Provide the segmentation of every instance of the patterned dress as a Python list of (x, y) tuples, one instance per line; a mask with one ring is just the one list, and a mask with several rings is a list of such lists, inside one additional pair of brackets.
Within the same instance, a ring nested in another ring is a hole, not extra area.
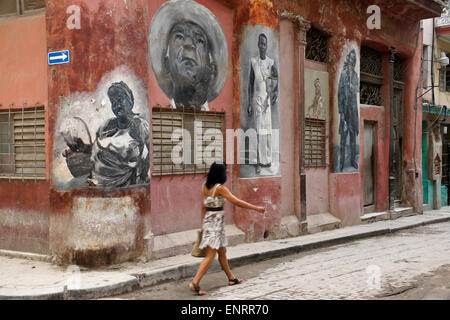
[[(199, 246), (202, 249), (209, 246), (213, 249), (218, 249), (221, 247), (225, 247), (228, 245), (227, 240), (225, 235), (224, 224), (224, 212), (223, 207), (225, 203), (226, 199), (221, 196), (215, 197), (216, 190), (221, 185), (217, 183), (211, 196), (206, 196), (203, 200), (207, 211), (206, 212), (203, 222), (203, 233), (202, 240)], [(208, 210), (208, 208), (213, 208), (217, 210), (216, 207), (223, 210), (213, 211)]]

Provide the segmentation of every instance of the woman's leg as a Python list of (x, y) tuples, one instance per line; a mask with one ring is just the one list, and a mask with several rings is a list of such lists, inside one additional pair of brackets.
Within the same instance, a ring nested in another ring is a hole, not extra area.
[(222, 269), (226, 274), (229, 280), (230, 279), (234, 279), (234, 277), (230, 269), (226, 255), (226, 247), (220, 247), (218, 251), (218, 259)]
[[(235, 278), (229, 266), (228, 261), (226, 255), (226, 247), (220, 247), (218, 251), (218, 256), (219, 262), (222, 268), (226, 274), (229, 280), (231, 280), (235, 279)], [(234, 284), (240, 283), (243, 281), (239, 279), (237, 283)]]
[[(197, 272), (192, 282), (194, 284), (198, 286), (202, 278), (206, 273), (214, 259), (216, 254), (217, 250), (211, 248), (208, 245), (206, 255), (202, 262), (201, 263)], [(201, 289), (200, 294), (204, 294), (206, 293), (202, 290)], [(191, 289), (193, 289), (194, 288), (190, 285)]]

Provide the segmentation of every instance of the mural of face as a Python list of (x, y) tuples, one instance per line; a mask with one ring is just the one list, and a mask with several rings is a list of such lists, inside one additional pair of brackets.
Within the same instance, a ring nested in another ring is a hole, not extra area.
[(260, 58), (264, 60), (266, 58), (267, 48), (267, 38), (264, 34), (260, 34), (258, 38), (258, 46), (260, 57)]
[(171, 107), (201, 110), (209, 110), (208, 102), (213, 101), (220, 93), (224, 86), (228, 71), (228, 54), (227, 41), (221, 25), (213, 13), (203, 6), (192, 0), (171, 0), (164, 3), (158, 10), (153, 17), (150, 27), (148, 40), (150, 61), (153, 73), (159, 86), (171, 101)]
[(171, 74), (177, 82), (186, 80), (192, 82), (201, 81), (209, 72), (209, 44), (207, 36), (201, 27), (191, 22), (184, 23), (179, 23), (175, 25), (170, 33), (168, 48), (168, 66)]
[(353, 69), (355, 67), (356, 63), (356, 54), (354, 50), (353, 50), (349, 53), (348, 58), (349, 64), (352, 68)]
[(186, 108), (199, 107), (203, 105), (207, 100), (207, 96), (210, 83), (216, 77), (215, 66), (210, 54), (209, 40), (205, 31), (199, 26), (192, 22), (182, 22), (174, 25), (169, 35), (166, 59), (166, 67), (172, 80), (174, 99), (177, 104)]
[(131, 91), (127, 92), (125, 88), (122, 88), (116, 85), (112, 85), (108, 90), (108, 96), (111, 102), (111, 107), (114, 114), (119, 120), (119, 123), (127, 118), (129, 114), (133, 107), (133, 99), (129, 96), (132, 95)]

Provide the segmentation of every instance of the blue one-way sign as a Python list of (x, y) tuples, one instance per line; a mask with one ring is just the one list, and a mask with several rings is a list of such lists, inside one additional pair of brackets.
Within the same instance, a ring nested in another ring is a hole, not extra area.
[(59, 64), (70, 63), (70, 54), (69, 50), (64, 50), (62, 51), (49, 52), (48, 55), (48, 65), (54, 65)]

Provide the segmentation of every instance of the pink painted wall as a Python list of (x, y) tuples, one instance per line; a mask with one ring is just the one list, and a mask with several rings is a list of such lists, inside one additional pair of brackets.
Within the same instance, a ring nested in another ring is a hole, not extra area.
[(37, 103), (47, 106), (48, 97), (47, 72), (47, 50), (45, 13), (39, 13), (30, 16), (22, 17), (4, 18), (0, 19), (0, 68), (1, 72), (0, 83), (0, 103), (4, 108), (11, 104), (21, 108), (23, 103), (27, 102), (29, 106), (33, 106)]
[[(0, 18), (0, 105), (0, 109), (5, 109), (14, 104), (13, 108), (21, 108), (26, 102), (29, 107), (38, 104), (47, 107), (48, 103), (47, 58), (46, 24), (44, 12), (24, 17), (18, 17)], [(4, 249), (44, 253), (49, 253), (49, 183), (45, 181), (28, 181), (0, 179), (0, 248)]]
[[(247, 241), (253, 241), (262, 240), (266, 231), (271, 231), (275, 225), (279, 224), (281, 217), (285, 188), (294, 188), (294, 185), (284, 185), (283, 182), (284, 177), (280, 176), (249, 178), (240, 178), (240, 166), (236, 164), (233, 183), (233, 190), (237, 196), (244, 200), (256, 205), (262, 206), (266, 205), (266, 219), (256, 212), (240, 208), (235, 208), (235, 221), (237, 226), (246, 233)], [(235, 85), (234, 93), (233, 120), (234, 128), (240, 128), (240, 99), (239, 84), (241, 80), (240, 58), (245, 28), (249, 25), (259, 25), (270, 28), (278, 32), (280, 31), (279, 19), (274, 8), (269, 1), (256, 0), (254, 1), (241, 1), (240, 5), (237, 10), (234, 25), (234, 31), (235, 35), (234, 40), (236, 46), (233, 51), (233, 62), (235, 65), (233, 77)], [(294, 111), (298, 101), (295, 101), (294, 105), (288, 107), (293, 118), (296, 118)], [(283, 143), (283, 139), (289, 139), (286, 137), (282, 137), (282, 131), (279, 138), (281, 146)], [(293, 37), (288, 36), (283, 40), (278, 33), (279, 42)], [(280, 111), (281, 122), (280, 127), (283, 128), (283, 117)], [(280, 161), (288, 161), (285, 157)], [(289, 206), (289, 202), (286, 198), (287, 204), (284, 205)], [(290, 67), (294, 69), (294, 62)], [(299, 177), (294, 174), (293, 179)], [(293, 86), (298, 82), (294, 80)], [(284, 210), (288, 210), (288, 207), (284, 207)], [(297, 91), (293, 90), (292, 95)], [(283, 96), (282, 91), (279, 95)], [(280, 104), (280, 110), (283, 108)], [(280, 155), (284, 157), (289, 155)]]
[[(307, 214), (312, 214), (329, 212), (329, 189), (328, 185), (329, 183), (328, 175), (330, 168), (329, 143), (329, 110), (325, 110), (326, 118), (326, 143), (325, 148), (326, 152), (325, 159), (326, 167), (313, 168), (315, 167), (305, 168), (306, 174), (306, 198)], [(317, 71), (327, 72), (328, 70), (327, 64), (317, 62), (310, 60), (305, 60), (305, 68)], [(330, 97), (326, 98), (329, 102)], [(305, 79), (306, 82), (311, 79)]]
[[(152, 209), (151, 210), (151, 230), (156, 235), (183, 231), (200, 227), (201, 223), (200, 213), (201, 211), (201, 186), (205, 179), (203, 174), (166, 177), (152, 177), (151, 186)], [(217, 18), (221, 25), (227, 40), (228, 52), (228, 77), (221, 93), (215, 100), (208, 103), (210, 110), (225, 111), (225, 128), (232, 128), (232, 102), (233, 96), (232, 67), (232, 58), (233, 10), (217, 1), (203, 0), (197, 2), (209, 9)], [(158, 104), (165, 106), (170, 103), (170, 101), (159, 86), (149, 65), (149, 106), (151, 108)], [(149, 0), (149, 15), (151, 19), (162, 4), (167, 1), (161, 0)], [(229, 204), (225, 206), (226, 223), (232, 223), (233, 219), (233, 207)], [(231, 180), (232, 174), (230, 166), (228, 173), (228, 181), (226, 185), (231, 191)]]
[[(421, 142), (422, 136), (422, 107), (419, 99), (416, 111), (415, 108), (417, 93), (416, 88), (421, 86), (419, 81), (420, 75), (420, 68), (416, 67), (421, 65), (421, 60), (423, 48), (422, 43), (424, 33), (420, 32), (418, 39), (417, 49), (411, 57), (402, 62), (405, 69), (403, 76), (405, 84), (403, 95), (404, 106), (403, 110), (404, 136), (403, 154), (404, 158), (403, 167), (404, 184), (406, 200), (417, 212), (422, 212), (423, 196), (422, 173), (422, 146)], [(414, 67), (405, 67), (411, 65)]]
[(360, 212), (361, 214), (360, 206), (361, 192), (362, 188), (360, 180), (360, 174), (358, 173), (345, 174), (337, 173), (332, 173), (329, 175), (330, 195), (330, 209), (331, 213), (341, 220), (342, 226), (354, 225), (360, 223)]
[(294, 27), (292, 23), (287, 20), (282, 20), (280, 23), (280, 73), (282, 76), (280, 79), (280, 117), (282, 125), (280, 135), (281, 169), (281, 193), (280, 216), (292, 215), (299, 212), (299, 198), (298, 189), (294, 188), (294, 184), (298, 181), (299, 177), (298, 170), (295, 165), (295, 157), (298, 157), (296, 145), (298, 133), (297, 118), (295, 110), (295, 92), (294, 88), (295, 78), (295, 71), (292, 65), (294, 58)]
[(328, 172), (328, 168), (307, 168), (306, 171), (306, 192), (307, 214), (314, 214), (318, 213), (329, 212), (329, 207)]

